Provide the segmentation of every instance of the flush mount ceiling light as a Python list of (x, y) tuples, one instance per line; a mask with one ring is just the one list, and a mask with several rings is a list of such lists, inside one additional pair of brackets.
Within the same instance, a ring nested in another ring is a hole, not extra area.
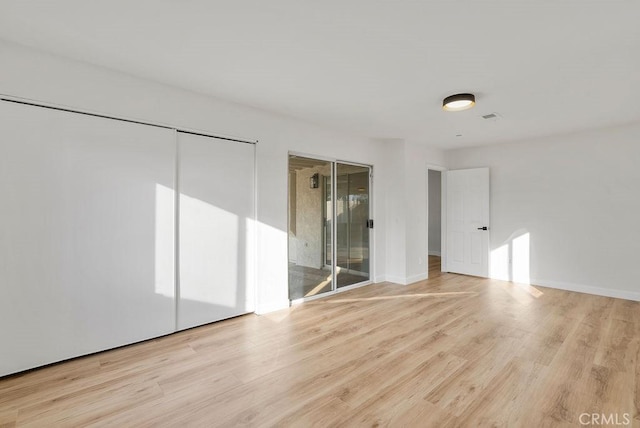
[(446, 97), (443, 101), (442, 108), (447, 111), (459, 111), (468, 109), (474, 106), (475, 102), (475, 97), (473, 94), (465, 93), (457, 94)]

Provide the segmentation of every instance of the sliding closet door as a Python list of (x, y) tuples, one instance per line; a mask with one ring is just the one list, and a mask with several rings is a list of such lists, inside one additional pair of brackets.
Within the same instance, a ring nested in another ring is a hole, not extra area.
[(179, 160), (179, 284), (178, 329), (183, 329), (235, 316), (253, 311), (254, 301), (253, 289), (255, 196), (254, 183), (254, 145), (178, 132)]
[(1, 375), (174, 332), (175, 312), (174, 279), (174, 208), (175, 132), (155, 127), (6, 102), (0, 102), (0, 361)]

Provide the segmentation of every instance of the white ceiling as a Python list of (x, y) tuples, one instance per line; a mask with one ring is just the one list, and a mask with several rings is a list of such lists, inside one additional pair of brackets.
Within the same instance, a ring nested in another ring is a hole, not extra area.
[[(264, 0), (256, 1), (180, 0), (0, 0), (0, 38), (180, 87), (299, 118), (355, 134), (375, 138), (400, 138), (442, 148), (451, 148), (517, 140), (640, 121), (640, 1), (634, 0), (502, 0), (498, 1)], [(469, 91), (477, 94), (477, 107), (463, 112), (443, 112), (440, 107), (442, 98), (453, 93)], [(482, 120), (479, 116), (496, 111), (503, 117), (497, 121)]]

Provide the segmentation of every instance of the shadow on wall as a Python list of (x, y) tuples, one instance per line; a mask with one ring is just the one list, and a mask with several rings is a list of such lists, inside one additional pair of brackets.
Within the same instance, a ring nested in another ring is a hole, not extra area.
[(491, 251), (490, 274), (491, 278), (530, 285), (530, 233), (525, 229), (520, 229), (512, 234), (501, 246)]

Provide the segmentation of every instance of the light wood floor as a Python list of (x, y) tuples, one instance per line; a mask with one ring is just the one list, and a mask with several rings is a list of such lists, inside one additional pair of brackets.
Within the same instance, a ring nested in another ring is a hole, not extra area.
[(380, 283), (264, 316), (249, 315), (132, 346), (79, 359), (0, 380), (0, 426), (136, 426), (368, 426), (504, 426), (509, 427), (578, 426), (581, 413), (617, 414), (620, 422), (627, 412), (633, 426), (640, 426), (640, 303), (450, 274), (431, 271), (432, 279), (407, 286)]

